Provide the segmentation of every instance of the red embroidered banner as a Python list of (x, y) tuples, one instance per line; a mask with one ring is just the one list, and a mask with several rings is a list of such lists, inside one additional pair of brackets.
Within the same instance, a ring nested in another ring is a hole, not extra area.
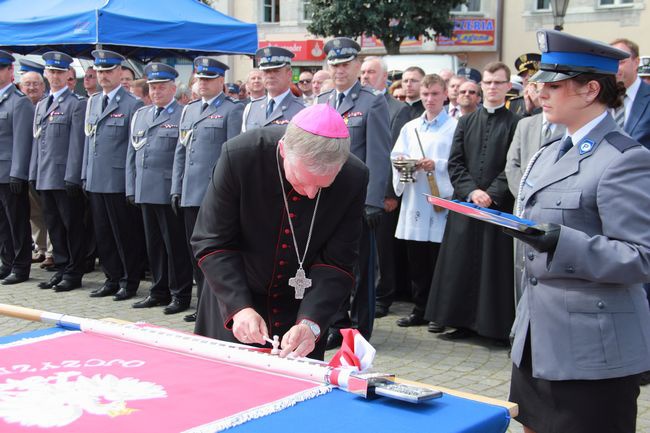
[(282, 409), (303, 400), (325, 393), (329, 389), (312, 382), (263, 372), (82, 332), (65, 332), (20, 344), (0, 346), (0, 431), (13, 433), (50, 431), (70, 433), (183, 432), (215, 432)]

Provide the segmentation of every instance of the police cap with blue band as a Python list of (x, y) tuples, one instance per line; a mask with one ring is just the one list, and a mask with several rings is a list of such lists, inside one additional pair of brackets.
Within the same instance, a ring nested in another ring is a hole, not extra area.
[(344, 37), (337, 37), (327, 42), (324, 48), (326, 55), (327, 61), (329, 65), (335, 65), (348, 62), (354, 60), (358, 55), (361, 50), (360, 45), (352, 39)]
[(292, 52), (284, 48), (273, 46), (266, 46), (268, 47), (261, 48), (256, 51), (255, 56), (258, 62), (258, 66), (260, 70), (277, 69), (286, 66), (290, 66), (292, 58), (295, 56)]
[(225, 75), (225, 71), (229, 69), (229, 67), (223, 63), (211, 57), (200, 56), (194, 59), (195, 76), (199, 78), (206, 78), (210, 79), (215, 78), (222, 77)]
[(619, 61), (629, 57), (628, 53), (603, 43), (574, 36), (563, 32), (552, 30), (539, 30), (537, 34), (537, 43), (542, 54), (540, 69), (529, 81), (536, 82), (556, 82), (571, 78), (583, 73), (593, 73), (609, 75), (615, 75), (618, 70)]
[(42, 55), (42, 57), (45, 62), (45, 69), (64, 71), (68, 70), (73, 61), (73, 58), (67, 54), (61, 52), (55, 51), (50, 51)]
[(480, 83), (482, 79), (482, 73), (477, 70), (473, 68), (467, 67), (462, 67), (457, 70), (456, 75), (460, 77), (463, 77), (476, 83)]
[(1, 50), (0, 51), (0, 67), (6, 67), (12, 65), (15, 60), (15, 58), (9, 53), (5, 51)]
[(91, 54), (94, 59), (94, 69), (100, 71), (112, 70), (121, 65), (125, 58), (121, 55), (115, 52), (107, 50), (94, 50)]
[(174, 81), (179, 75), (177, 71), (172, 67), (166, 64), (157, 62), (153, 62), (146, 65), (144, 69), (144, 72), (147, 78), (147, 83), (158, 83), (170, 81)]
[(43, 76), (44, 69), (44, 65), (24, 58), (18, 60), (20, 67), (20, 73), (35, 72)]
[(237, 84), (233, 83), (228, 83), (225, 85), (228, 92), (229, 93), (233, 93), (237, 94), (240, 92), (240, 88)]

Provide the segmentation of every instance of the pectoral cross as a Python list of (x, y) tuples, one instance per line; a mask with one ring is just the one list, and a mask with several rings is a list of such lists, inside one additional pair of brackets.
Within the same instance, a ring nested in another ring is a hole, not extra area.
[(289, 279), (289, 285), (295, 289), (295, 299), (304, 299), (305, 289), (311, 287), (311, 279), (307, 278), (303, 269), (299, 267), (295, 276)]

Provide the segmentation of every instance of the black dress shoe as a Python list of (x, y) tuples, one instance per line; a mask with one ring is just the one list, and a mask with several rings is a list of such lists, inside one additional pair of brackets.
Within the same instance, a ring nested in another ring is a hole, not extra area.
[(97, 290), (96, 291), (92, 291), (89, 296), (95, 298), (99, 298), (104, 297), (111, 296), (117, 293), (119, 289), (119, 286), (114, 286), (105, 284)]
[(0, 281), (1, 284), (6, 285), (11, 285), (21, 283), (28, 280), (30, 276), (26, 275), (18, 275), (14, 273), (10, 273), (9, 275)]
[(48, 289), (52, 288), (56, 285), (62, 281), (62, 276), (58, 275), (54, 275), (50, 280), (46, 282), (41, 282), (37, 284), (38, 288), (43, 289)]
[(66, 292), (81, 287), (81, 281), (63, 279), (62, 281), (53, 287), (55, 292)]
[(387, 316), (389, 311), (389, 307), (381, 305), (376, 305), (375, 308), (375, 318), (381, 318)]
[(146, 298), (133, 304), (132, 307), (135, 308), (149, 308), (166, 305), (170, 303), (170, 299), (160, 299), (154, 298), (148, 295)]
[(401, 327), (421, 326), (429, 322), (422, 317), (413, 313), (412, 312), (409, 316), (401, 318), (396, 321), (396, 324)]
[(435, 322), (429, 322), (428, 327), (428, 332), (435, 333), (441, 333), (445, 331), (446, 327)]
[(469, 329), (465, 328), (459, 328), (455, 330), (455, 331), (440, 335), (440, 339), (441, 338), (445, 340), (452, 341), (467, 339), (473, 337), (475, 334), (475, 332)]
[(120, 301), (127, 300), (132, 298), (136, 295), (137, 291), (137, 289), (133, 290), (125, 288), (120, 288), (113, 298), (114, 301)]
[(185, 301), (175, 298), (173, 298), (171, 302), (163, 309), (163, 313), (167, 315), (175, 314), (186, 310), (189, 308), (190, 304), (189, 300)]
[(338, 329), (334, 329), (328, 333), (325, 349), (327, 350), (331, 350), (341, 346), (342, 342), (342, 336), (339, 330)]
[(197, 313), (195, 312), (182, 317), (185, 322), (196, 322), (197, 317)]
[(4, 268), (6, 267), (0, 267), (0, 279), (4, 279), (7, 277), (11, 274), (11, 269), (10, 267)]

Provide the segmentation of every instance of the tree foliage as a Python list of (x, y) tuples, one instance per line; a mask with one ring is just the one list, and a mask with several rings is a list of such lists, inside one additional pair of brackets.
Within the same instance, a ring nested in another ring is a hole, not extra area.
[(450, 35), (453, 28), (453, 23), (449, 11), (456, 6), (465, 3), (466, 0), (311, 0), (311, 7), (313, 14), (312, 23), (307, 27), (311, 33), (321, 36), (340, 36), (357, 37), (364, 33), (375, 36), (383, 42), (388, 54), (398, 54), (400, 45), (405, 38), (413, 36), (418, 37), (422, 35), (429, 39), (433, 39), (436, 34)]

